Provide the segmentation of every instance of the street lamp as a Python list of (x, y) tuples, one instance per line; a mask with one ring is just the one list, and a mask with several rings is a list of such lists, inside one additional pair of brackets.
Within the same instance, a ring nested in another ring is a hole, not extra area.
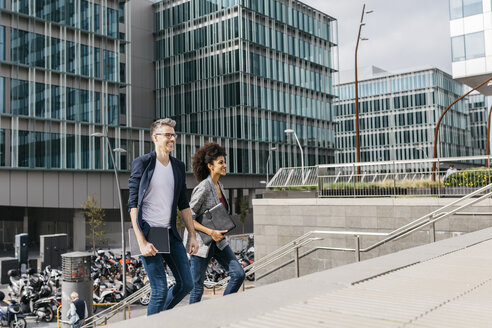
[(302, 183), (304, 183), (304, 161), (303, 150), (297, 136), (295, 131), (292, 129), (287, 129), (283, 131), (287, 134), (293, 134), (295, 137), (298, 145), (300, 149), (301, 155), (301, 169)]
[[(490, 152), (490, 131), (491, 121), (492, 105), (489, 110), (488, 118), (487, 133), (486, 151), (486, 155), (489, 156)], [(489, 165), (489, 160), (487, 156), (485, 167), (486, 166), (488, 169)], [(492, 84), (489, 81), (488, 85)]]
[[(356, 43), (355, 52), (355, 82), (354, 86), (355, 90), (355, 106), (356, 144), (356, 157), (357, 163), (360, 163), (360, 141), (359, 118), (359, 106), (358, 85), (358, 53), (359, 41), (367, 41), (367, 38), (361, 38), (361, 33), (362, 27), (366, 24), (363, 21), (365, 13), (369, 14), (373, 12), (372, 10), (368, 11), (365, 11), (365, 3), (363, 6), (357, 39)], [(360, 174), (360, 166), (357, 166), (357, 175), (359, 180)]]
[[(491, 86), (492, 78), (492, 76), (486, 80), (473, 88), (469, 91), (452, 102), (443, 112), (440, 117), (438, 121), (435, 129), (434, 142), (434, 146), (433, 159), (436, 159), (437, 155), (437, 146), (438, 136), (440, 124), (444, 116), (451, 107), (456, 103), (462, 99), (467, 96), (472, 92), (478, 89), (484, 85), (487, 84), (487, 86)], [(433, 162), (432, 171), (432, 180), (435, 181), (436, 162)]]
[(269, 148), (269, 152), (266, 165), (266, 183), (268, 186), (269, 178), (269, 161), (271, 156), (271, 152), (276, 150), (278, 148), (274, 147), (270, 147), (272, 148)]
[(118, 148), (112, 149), (107, 133), (107, 127), (106, 132), (102, 133), (98, 132), (91, 134), (91, 136), (98, 137), (103, 137), (106, 141), (109, 151), (113, 165), (116, 182), (118, 193), (118, 197), (120, 210), (121, 232), (122, 257), (122, 261), (123, 287), (122, 293), (124, 298), (126, 295), (126, 270), (125, 237), (124, 222), (123, 207), (121, 195), (121, 191), (119, 181), (117, 168), (113, 152), (126, 153), (126, 149)]

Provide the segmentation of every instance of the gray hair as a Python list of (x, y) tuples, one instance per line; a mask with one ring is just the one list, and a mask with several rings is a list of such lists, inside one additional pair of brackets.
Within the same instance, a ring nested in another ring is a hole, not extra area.
[(164, 119), (159, 119), (153, 122), (150, 128), (150, 132), (151, 136), (154, 134), (155, 130), (159, 128), (163, 125), (170, 126), (168, 127), (174, 128), (177, 122), (169, 118), (162, 118)]
[(71, 298), (78, 298), (79, 296), (80, 295), (76, 292), (74, 291), (70, 294)]

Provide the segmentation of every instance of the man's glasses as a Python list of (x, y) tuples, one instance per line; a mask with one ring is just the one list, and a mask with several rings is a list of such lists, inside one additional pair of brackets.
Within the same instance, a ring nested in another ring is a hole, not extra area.
[(174, 137), (175, 140), (176, 138), (177, 140), (178, 136), (177, 134), (167, 133), (154, 133), (154, 135), (162, 135), (166, 137), (168, 139), (170, 139)]

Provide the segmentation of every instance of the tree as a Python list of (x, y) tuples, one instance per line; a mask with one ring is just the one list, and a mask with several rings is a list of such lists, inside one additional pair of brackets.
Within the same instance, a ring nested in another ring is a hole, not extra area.
[(244, 229), (245, 221), (249, 214), (249, 207), (247, 199), (244, 195), (240, 198), (239, 205), (239, 219), (242, 224), (242, 233), (244, 233)]
[(88, 236), (91, 240), (92, 244), (92, 249), (95, 254), (96, 246), (97, 245), (103, 244), (107, 241), (104, 237), (105, 231), (103, 228), (105, 224), (104, 220), (105, 214), (103, 209), (98, 207), (98, 203), (96, 199), (90, 196), (86, 202), (82, 206), (83, 211), (90, 230)]

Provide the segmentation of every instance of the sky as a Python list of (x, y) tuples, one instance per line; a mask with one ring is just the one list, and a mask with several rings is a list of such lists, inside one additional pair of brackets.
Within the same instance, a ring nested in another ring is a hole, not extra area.
[(373, 65), (388, 71), (398, 71), (427, 66), (437, 67), (451, 75), (451, 49), (449, 31), (449, 0), (347, 0), (301, 0), (305, 3), (337, 19), (338, 23), (339, 67), (340, 71), (354, 69), (354, 56), (355, 46), (363, 4), (366, 3), (366, 11), (371, 9), (375, 12), (365, 15), (361, 36), (370, 40), (360, 42), (358, 54), (358, 68)]

